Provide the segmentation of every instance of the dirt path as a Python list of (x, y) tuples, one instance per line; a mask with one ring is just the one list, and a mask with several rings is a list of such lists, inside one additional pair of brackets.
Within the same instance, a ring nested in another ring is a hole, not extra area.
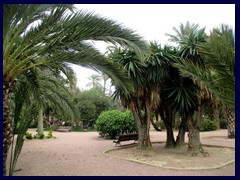
[[(98, 132), (73, 132), (67, 133), (53, 132), (57, 139), (43, 140), (39, 140), (25, 141), (24, 145), (15, 170), (22, 169), (14, 173), (15, 176), (95, 176), (153, 176), (231, 176), (235, 176), (235, 163), (217, 169), (205, 170), (172, 170), (129, 161), (109, 156), (105, 156), (103, 153), (106, 149), (115, 148), (111, 140), (105, 140), (98, 138)], [(235, 140), (224, 138), (227, 134), (227, 130), (222, 130), (218, 131), (201, 133), (202, 144), (210, 144), (235, 147)], [(151, 131), (151, 141), (165, 141), (166, 136), (166, 132), (159, 132)], [(34, 129), (29, 131), (34, 132)]]

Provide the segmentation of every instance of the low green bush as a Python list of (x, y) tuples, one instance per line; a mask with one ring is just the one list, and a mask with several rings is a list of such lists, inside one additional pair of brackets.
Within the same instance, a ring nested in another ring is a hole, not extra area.
[(208, 119), (210, 118), (205, 118), (205, 119), (201, 124), (200, 130), (203, 131), (212, 131), (217, 129), (217, 126), (215, 121)]
[(53, 138), (53, 131), (51, 130), (50, 129), (46, 138), (49, 138), (47, 139)]
[(33, 137), (32, 133), (26, 132), (25, 137), (27, 139), (33, 139)]
[(35, 135), (34, 134), (34, 139), (44, 139), (45, 137), (45, 136), (44, 132), (40, 132), (42, 133), (39, 133)]
[(101, 136), (107, 136), (113, 139), (118, 135), (120, 134), (136, 132), (136, 125), (132, 115), (130, 111), (123, 112), (116, 110), (109, 110), (111, 111), (106, 111), (102, 112), (96, 121), (96, 124), (97, 130)]

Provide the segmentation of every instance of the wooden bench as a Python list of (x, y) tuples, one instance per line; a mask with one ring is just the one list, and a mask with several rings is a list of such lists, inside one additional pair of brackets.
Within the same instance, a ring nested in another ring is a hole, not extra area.
[(59, 126), (59, 129), (58, 127), (57, 131), (64, 132), (71, 132), (71, 126)]
[(116, 143), (115, 146), (119, 144), (121, 147), (121, 142), (123, 141), (127, 141), (134, 140), (134, 144), (138, 139), (138, 134), (136, 133), (132, 134), (127, 134), (119, 135), (118, 139), (116, 140), (118, 141), (113, 141), (113, 143)]

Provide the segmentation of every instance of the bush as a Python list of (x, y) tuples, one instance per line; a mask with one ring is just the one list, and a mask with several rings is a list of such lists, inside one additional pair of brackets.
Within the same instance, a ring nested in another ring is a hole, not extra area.
[(132, 115), (130, 111), (123, 112), (116, 110), (109, 110), (111, 111), (106, 111), (101, 113), (96, 122), (97, 131), (98, 131), (101, 136), (108, 136), (112, 139), (113, 139), (117, 136), (116, 135), (127, 133), (136, 132), (136, 125)]
[(53, 138), (53, 131), (51, 130), (49, 130), (47, 138), (49, 138), (47, 139)]
[(216, 122), (207, 118), (202, 122), (200, 129), (202, 131), (212, 131), (217, 129), (217, 127)]
[(26, 132), (25, 137), (27, 139), (33, 139), (32, 133)]
[(45, 136), (44, 132), (42, 132), (33, 136), (35, 137), (33, 138), (38, 139), (44, 139), (45, 137)]

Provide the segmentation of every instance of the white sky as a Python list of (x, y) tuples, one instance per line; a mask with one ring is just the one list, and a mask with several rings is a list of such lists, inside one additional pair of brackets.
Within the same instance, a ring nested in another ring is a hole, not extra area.
[[(172, 27), (179, 27), (180, 23), (184, 24), (188, 21), (191, 23), (199, 24), (201, 28), (202, 27), (206, 27), (207, 34), (212, 28), (217, 26), (222, 23), (227, 24), (235, 28), (235, 4), (78, 4), (74, 5), (79, 9), (89, 10), (108, 18), (114, 20), (131, 29), (134, 30), (147, 41), (151, 41), (155, 40), (163, 44), (171, 44), (168, 42), (168, 38), (164, 33), (175, 34)], [(73, 66), (74, 71), (76, 72), (78, 81), (77, 86), (81, 89), (86, 89), (87, 79), (90, 75), (97, 72), (77, 66)], [(102, 52), (105, 52), (106, 45), (103, 43), (95, 43), (96, 47)]]

